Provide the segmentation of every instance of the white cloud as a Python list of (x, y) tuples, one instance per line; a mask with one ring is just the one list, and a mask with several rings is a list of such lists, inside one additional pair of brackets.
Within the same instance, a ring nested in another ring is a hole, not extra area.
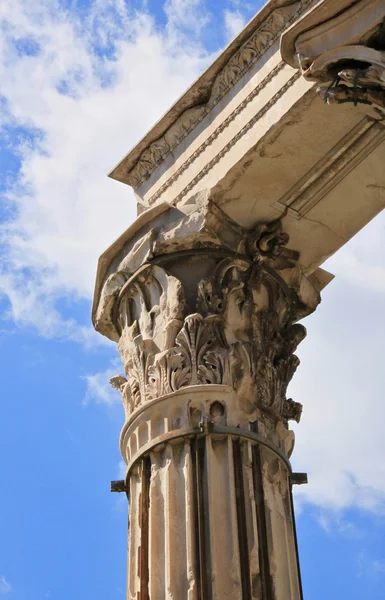
[[(183, 8), (181, 2), (169, 2), (173, 31), (158, 28), (147, 13), (130, 11), (123, 2), (98, 0), (85, 21), (65, 12), (55, 0), (37, 3), (30, 0), (6, 1), (1, 7), (0, 76), (3, 85), (1, 91), (6, 107), (0, 125), (15, 128), (20, 137), (18, 150), (21, 163), (20, 176), (6, 195), (13, 218), (1, 227), (1, 237), (6, 250), (0, 277), (0, 292), (10, 300), (10, 316), (18, 323), (36, 325), (42, 334), (51, 336), (59, 332), (65, 335), (75, 327), (56, 308), (57, 299), (90, 299), (93, 289), (97, 258), (135, 218), (134, 196), (128, 187), (110, 180), (105, 176), (205, 66), (207, 58), (202, 48), (181, 32), (176, 37), (178, 10)], [(29, 55), (21, 52), (27, 46), (35, 49)], [(39, 134), (31, 141), (31, 131)]]
[(317, 516), (317, 521), (321, 528), (328, 533), (330, 533), (332, 528), (331, 522), (329, 516), (324, 514), (321, 514)]
[(378, 581), (384, 577), (385, 571), (385, 560), (372, 557), (364, 547), (359, 554), (356, 561), (356, 577), (359, 578), (365, 577), (367, 579), (373, 582)]
[(319, 512), (314, 514), (315, 519), (321, 528), (327, 533), (332, 534), (336, 533), (345, 537), (354, 538), (358, 538), (362, 537), (362, 532), (354, 522), (345, 519), (342, 512), (335, 512), (328, 510), (328, 511), (321, 509)]
[(302, 362), (291, 384), (290, 395), (304, 404), (303, 419), (296, 428), (297, 443), (293, 458), (296, 470), (309, 470), (309, 484), (296, 489), (296, 498), (333, 510), (355, 507), (383, 513), (385, 508), (385, 439), (383, 435), (383, 423), (385, 415), (382, 356), (385, 326), (384, 295), (385, 288), (381, 282), (381, 274), (385, 272), (385, 257), (382, 233), (385, 227), (385, 215), (381, 215), (346, 246), (325, 266), (336, 273), (336, 279), (323, 293), (323, 301), (314, 315), (306, 319), (308, 337), (298, 350)]
[(122, 460), (120, 460), (118, 466), (118, 476), (121, 480), (125, 479), (127, 470), (127, 466), (125, 462)]
[(381, 573), (381, 574), (385, 574), (385, 560), (374, 560), (373, 563), (373, 567), (375, 571)]
[(203, 0), (166, 0), (164, 7), (165, 12), (168, 18), (167, 30), (169, 36), (175, 36), (174, 41), (181, 41), (182, 29), (192, 33), (195, 39), (201, 37), (205, 27), (210, 20), (206, 2)]
[(12, 586), (11, 585), (6, 579), (4, 576), (0, 576), (0, 595), (5, 595), (9, 594), (12, 590)]
[(245, 26), (245, 19), (243, 14), (238, 10), (225, 10), (224, 14), (226, 34), (227, 38), (231, 41)]
[(123, 368), (116, 366), (117, 362), (104, 371), (86, 375), (83, 377), (86, 387), (85, 395), (82, 404), (86, 406), (91, 403), (104, 405), (109, 408), (116, 406), (122, 405), (121, 396), (118, 391), (111, 386), (109, 382), (112, 377)]
[[(55, 307), (55, 300), (60, 297), (60, 287), (49, 289), (49, 279), (44, 277), (44, 269), (34, 276), (25, 277), (23, 273), (13, 272), (2, 272), (0, 267), (0, 293), (8, 298), (11, 308), (7, 311), (2, 312), (2, 319), (8, 318), (22, 327), (33, 326), (38, 326), (40, 334), (46, 337), (54, 337), (58, 339), (65, 339), (81, 343), (87, 348), (111, 344), (108, 340), (96, 333), (92, 326), (82, 326), (72, 318), (65, 318)], [(65, 289), (61, 289), (64, 298), (69, 294)]]
[[(0, 232), (6, 250), (0, 275), (0, 292), (10, 300), (10, 318), (21, 325), (35, 325), (43, 335), (65, 337), (92, 344), (101, 338), (61, 312), (57, 302), (69, 303), (91, 298), (98, 256), (135, 218), (134, 199), (130, 188), (107, 179), (106, 174), (185, 89), (210, 59), (202, 48), (200, 34), (194, 43), (191, 31), (201, 31), (208, 19), (203, 1), (171, 0), (166, 4), (167, 24), (162, 28), (145, 12), (132, 12), (123, 1), (95, 0), (85, 22), (64, 11), (55, 0), (3, 0), (0, 11), (0, 75), (4, 109), (0, 114), (0, 127), (13, 127), (19, 136), (20, 176), (6, 194), (12, 217)], [(303, 363), (290, 386), (293, 397), (305, 405), (303, 420), (297, 429), (297, 447), (293, 457), (297, 470), (309, 470), (309, 486), (301, 486), (296, 493), (303, 500), (334, 511), (353, 506), (379, 511), (385, 507), (385, 438), (382, 431), (384, 416), (382, 361), (383, 350), (385, 273), (384, 238), (385, 219), (381, 216), (330, 261), (330, 268), (338, 277), (323, 294), (324, 299), (315, 316), (308, 319), (309, 337), (299, 351)], [(86, 400), (112, 406), (120, 402), (119, 394), (109, 386), (108, 379), (120, 369), (86, 375)], [(227, 33), (231, 38), (244, 23), (236, 1), (225, 14)], [(30, 56), (20, 52), (20, 47), (30, 44)], [(37, 135), (31, 142), (31, 131)]]

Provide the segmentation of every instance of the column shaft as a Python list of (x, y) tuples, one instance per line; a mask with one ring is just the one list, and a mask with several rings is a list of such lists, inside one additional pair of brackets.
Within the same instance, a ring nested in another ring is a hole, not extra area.
[(300, 600), (300, 585), (295, 545), (290, 497), (289, 473), (286, 464), (270, 450), (232, 435), (208, 434), (185, 441), (181, 438), (178, 443), (166, 443), (142, 462), (141, 471), (131, 475), (129, 553), (129, 598), (139, 600), (154, 598), (164, 599), (179, 598), (189, 600)]

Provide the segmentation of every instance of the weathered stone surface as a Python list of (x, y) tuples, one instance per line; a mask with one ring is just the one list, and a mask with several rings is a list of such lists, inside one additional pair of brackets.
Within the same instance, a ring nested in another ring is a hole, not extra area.
[(314, 7), (309, 13), (298, 20), (282, 37), (281, 49), (283, 58), (293, 67), (300, 66), (303, 75), (307, 80), (330, 84), (317, 90), (326, 103), (339, 103), (349, 102), (373, 105), (385, 111), (385, 31), (384, 27), (385, 5), (381, 0), (363, 0), (356, 2), (349, 0), (339, 0), (332, 2), (322, 2)]
[[(297, 321), (317, 308), (326, 275), (320, 270), (307, 278), (280, 220), (259, 224), (247, 231), (230, 219), (204, 194), (181, 210), (174, 208), (140, 217), (143, 225), (122, 238), (99, 273), (99, 288), (95, 297), (94, 318), (95, 328), (117, 341), (126, 374), (113, 377), (110, 383), (121, 393), (127, 419), (121, 435), (121, 452), (127, 464), (127, 479), (130, 489), (129, 599), (144, 591), (163, 598), (168, 590), (178, 598), (197, 598), (199, 586), (204, 586), (201, 598), (268, 598), (262, 590), (270, 588), (270, 597), (298, 598), (299, 584), (293, 532), (288, 459), (294, 447), (294, 433), (288, 429), (288, 420), (300, 421), (301, 405), (286, 397), (286, 389), (299, 363), (295, 351), (307, 332)], [(202, 510), (211, 523), (203, 528), (197, 516)], [(220, 544), (217, 533), (225, 521), (228, 527)], [(256, 513), (256, 498), (266, 498)], [(267, 506), (272, 513), (272, 520), (266, 521)], [(283, 579), (281, 570), (288, 574), (289, 579)], [(144, 580), (138, 575), (145, 568)]]
[(230, 385), (237, 391), (238, 401), (249, 415), (259, 407), (269, 410), (278, 420), (283, 418), (286, 388), (299, 362), (293, 353), (305, 334), (303, 326), (295, 323), (314, 310), (319, 302), (320, 282), (315, 278), (306, 278), (299, 264), (299, 254), (288, 248), (289, 238), (282, 230), (281, 221), (259, 225), (250, 231), (244, 230), (231, 221), (213, 203), (205, 201), (186, 215), (174, 209), (164, 227), (151, 226), (151, 234), (144, 233), (141, 240), (147, 251), (138, 253), (147, 259), (134, 273), (130, 272), (140, 245), (135, 239), (125, 245), (127, 254), (122, 257), (120, 252), (116, 272), (108, 276), (102, 288), (95, 318), (95, 328), (119, 342), (119, 349), (128, 379), (127, 385), (121, 385), (127, 416), (147, 401), (191, 385), (208, 384)]
[[(245, 259), (230, 257), (221, 260), (205, 255), (201, 261), (217, 262), (213, 275), (190, 284), (198, 312), (188, 315), (187, 300), (181, 281), (158, 266), (150, 266), (124, 287), (117, 310), (116, 324), (120, 332), (119, 347), (128, 380), (124, 395), (128, 414), (147, 401), (190, 385), (209, 384), (231, 385), (238, 391), (239, 399), (249, 414), (259, 405), (282, 419), (286, 388), (299, 362), (293, 353), (305, 334), (304, 327), (292, 323), (309, 310), (313, 310), (320, 299), (318, 291), (308, 283), (313, 296), (309, 307), (303, 306), (294, 289), (290, 289), (277, 273)], [(188, 257), (184, 264), (188, 270), (190, 261)]]
[[(324, 0), (315, 6), (306, 0), (268, 3), (209, 69), (110, 175), (133, 186), (139, 203), (139, 218), (99, 259), (92, 318), (97, 331), (117, 342), (125, 373), (112, 378), (111, 383), (122, 395), (126, 418), (119, 445), (126, 464), (130, 503), (128, 599), (301, 600), (301, 591), (294, 529), (289, 458), (294, 448), (294, 434), (289, 428), (290, 419), (299, 422), (303, 405), (287, 396), (287, 387), (299, 363), (295, 352), (307, 332), (299, 321), (316, 310), (323, 289), (333, 277), (319, 266), (385, 207), (385, 174), (383, 163), (385, 145), (384, 104), (384, 3), (377, 0)], [(325, 86), (319, 91), (326, 104), (318, 97), (315, 82)]]
[[(148, 179), (135, 189), (140, 210), (166, 203), (179, 207), (187, 206), (198, 194), (207, 194), (232, 219), (248, 230), (259, 222), (269, 222), (281, 217), (292, 244), (301, 254), (301, 263), (307, 273), (311, 273), (370, 221), (385, 206), (384, 195), (378, 192), (385, 187), (383, 156), (385, 149), (385, 131), (383, 115), (379, 113), (377, 105), (351, 102), (330, 106), (323, 103), (317, 95), (317, 78), (302, 76), (295, 48), (296, 40), (305, 35), (311, 65), (304, 64), (305, 72), (318, 59), (321, 46), (338, 39), (337, 50), (343, 52), (355, 45), (361, 52), (381, 53), (382, 30), (378, 25), (384, 17), (382, 4), (378, 2), (333, 2), (326, 0), (318, 8), (302, 7), (302, 17), (284, 34), (281, 46), (284, 60), (291, 64), (283, 62), (277, 39), (248, 67), (234, 85), (172, 152), (160, 160)], [(340, 69), (345, 78), (338, 85), (347, 85), (342, 92), (353, 100), (366, 99), (383, 94), (378, 88), (382, 80), (373, 57), (373, 67), (366, 73), (366, 64), (359, 62), (360, 72), (356, 83), (363, 82), (355, 91), (350, 83), (356, 74), (346, 65)], [(268, 4), (252, 22), (250, 28), (262, 27), (263, 21), (272, 10), (278, 10), (276, 4)], [(230, 52), (236, 53), (252, 34), (248, 26)], [(334, 23), (334, 17), (339, 21), (329, 36), (314, 33), (326, 23)], [(352, 10), (361, 10), (359, 19), (343, 17)], [(174, 108), (161, 121), (166, 128), (166, 121), (175, 117)], [(135, 149), (129, 156), (133, 168), (138, 157)], [(159, 123), (149, 134), (157, 139)], [(364, 36), (358, 40), (353, 36), (355, 29)], [(211, 85), (208, 72), (201, 81)], [(314, 36), (316, 44), (312, 54), (309, 49)], [(327, 92), (330, 83), (321, 81)], [(336, 98), (341, 92), (333, 87)], [(122, 172), (117, 178), (125, 182)], [(286, 8), (294, 9), (294, 3)]]
[(278, 41), (281, 34), (295, 19), (311, 5), (311, 0), (287, 1), (270, 1), (256, 16), (210, 68), (188, 91), (173, 108), (121, 163), (111, 172), (110, 176), (137, 188), (148, 179), (157, 167), (218, 104), (221, 100), (269, 49)]

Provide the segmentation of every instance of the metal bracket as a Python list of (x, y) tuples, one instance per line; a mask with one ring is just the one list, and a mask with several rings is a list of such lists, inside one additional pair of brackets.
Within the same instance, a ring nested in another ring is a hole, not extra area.
[(114, 480), (116, 481), (111, 481), (110, 486), (110, 491), (113, 492), (117, 493), (128, 492), (128, 489), (124, 480)]
[(291, 473), (290, 477), (290, 481), (292, 485), (303, 485), (308, 483), (308, 477), (307, 473)]
[(210, 420), (206, 418), (207, 419), (203, 419), (199, 424), (199, 427), (202, 434), (210, 434), (214, 429), (214, 425), (213, 421)]

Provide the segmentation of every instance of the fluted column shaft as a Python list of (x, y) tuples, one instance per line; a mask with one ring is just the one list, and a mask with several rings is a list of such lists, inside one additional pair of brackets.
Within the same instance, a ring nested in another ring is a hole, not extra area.
[[(167, 598), (242, 600), (297, 599), (301, 598), (290, 493), (290, 465), (282, 450), (258, 432), (258, 422), (250, 423), (249, 430), (218, 424), (218, 419), (202, 421), (200, 428), (181, 422), (180, 434), (165, 415), (165, 432), (159, 435), (163, 441), (150, 440), (142, 456), (129, 462), (130, 511), (128, 599)], [(193, 396), (195, 406), (200, 400), (204, 411), (214, 405), (217, 411), (221, 391), (228, 392), (223, 395), (223, 405), (229, 406), (234, 397), (229, 390), (205, 386), (169, 396), (162, 403), (166, 416), (177, 405), (187, 405)], [(130, 433), (130, 440), (138, 433)]]

